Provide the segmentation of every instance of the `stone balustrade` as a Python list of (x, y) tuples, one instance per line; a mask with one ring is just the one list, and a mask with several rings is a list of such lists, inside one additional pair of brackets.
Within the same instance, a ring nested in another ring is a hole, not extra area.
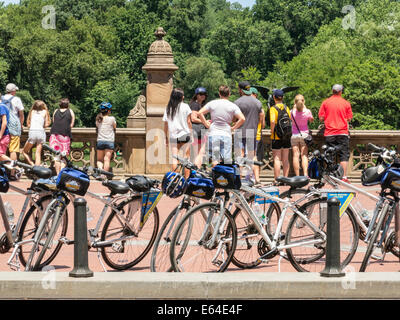
[[(152, 165), (152, 171), (147, 170), (146, 157), (152, 155), (146, 155), (146, 130), (138, 128), (118, 128), (116, 134), (116, 149), (113, 160), (113, 172), (119, 175), (144, 174), (150, 174), (162, 176), (165, 170), (165, 165), (160, 167), (160, 172), (154, 172), (154, 165)], [(380, 146), (393, 147), (397, 148), (400, 143), (400, 132), (394, 131), (370, 130), (372, 131), (352, 130), (350, 134), (350, 158), (348, 172), (348, 176), (353, 179), (359, 178), (363, 169), (369, 165), (373, 164), (373, 157), (371, 157), (371, 153), (366, 150), (366, 145), (370, 142)], [(96, 128), (75, 128), (72, 130), (73, 138), (71, 152), (71, 158), (74, 163), (79, 166), (87, 165), (96, 166)], [(273, 165), (271, 147), (270, 134), (270, 130), (263, 130), (263, 139), (265, 146), (266, 155), (262, 169), (262, 178), (269, 180), (273, 178)], [(319, 148), (323, 145), (324, 141), (323, 137), (318, 135), (316, 130), (313, 132), (315, 147)], [(26, 140), (27, 136), (26, 128), (21, 139), (22, 143), (21, 148)], [(147, 144), (151, 143), (153, 137), (147, 136)], [(49, 137), (49, 131), (47, 131), (47, 137)]]

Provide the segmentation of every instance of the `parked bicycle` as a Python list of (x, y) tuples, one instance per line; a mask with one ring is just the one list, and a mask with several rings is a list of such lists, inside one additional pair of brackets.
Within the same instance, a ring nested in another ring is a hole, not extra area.
[[(66, 168), (62, 170), (53, 185), (53, 198), (46, 210), (37, 230), (28, 260), (30, 267), (25, 270), (38, 270), (44, 255), (47, 250), (60, 243), (73, 244), (73, 240), (69, 240), (64, 236), (55, 235), (65, 214), (70, 198), (76, 194), (81, 196), (88, 195), (104, 203), (104, 207), (95, 228), (89, 231), (89, 248), (96, 248), (100, 262), (100, 253), (106, 263), (111, 267), (118, 270), (124, 270), (130, 268), (140, 262), (150, 250), (157, 234), (159, 218), (156, 206), (161, 196), (161, 191), (153, 188), (159, 182), (155, 180), (146, 179), (148, 192), (139, 193), (132, 189), (144, 186), (135, 185), (136, 179), (125, 182), (107, 180), (113, 177), (112, 173), (102, 170), (89, 167), (78, 170), (64, 155), (60, 156), (66, 163)], [(101, 175), (102, 184), (109, 189), (110, 193), (107, 197), (101, 197), (87, 190), (90, 183), (89, 176), (99, 179)], [(45, 144), (45, 149), (56, 155), (60, 154)], [(103, 228), (101, 228), (109, 207), (111, 212), (105, 221)]]
[[(171, 272), (173, 269), (170, 263), (169, 254), (172, 235), (177, 224), (186, 213), (193, 207), (200, 204), (201, 199), (210, 200), (214, 195), (214, 188), (207, 172), (198, 168), (188, 160), (178, 156), (174, 156), (178, 161), (178, 166), (175, 172), (170, 172), (165, 175), (162, 183), (164, 194), (171, 198), (177, 198), (183, 196), (178, 205), (172, 210), (165, 220), (158, 233), (153, 247), (150, 264), (150, 270), (153, 272)], [(185, 169), (191, 171), (187, 181), (185, 180), (184, 175)]]
[[(309, 269), (322, 269), (321, 265), (324, 265), (326, 234), (324, 228), (326, 224), (326, 215), (320, 211), (310, 213), (307, 207), (299, 207), (287, 199), (283, 199), (266, 192), (259, 188), (239, 184), (240, 176), (232, 170), (225, 172), (219, 165), (214, 169), (214, 185), (225, 190), (218, 195), (221, 203), (206, 203), (194, 208), (188, 212), (178, 225), (174, 233), (171, 244), (170, 259), (175, 271), (182, 271), (189, 270), (189, 267), (201, 272), (210, 271), (225, 271), (236, 249), (237, 235), (236, 225), (225, 205), (229, 203), (234, 203), (246, 213), (257, 231), (265, 242), (263, 255), (259, 256), (258, 260), (270, 259), (283, 251), (287, 253), (287, 258), (298, 271), (310, 271), (303, 267), (305, 266)], [(283, 208), (277, 226), (272, 235), (267, 233), (266, 228), (243, 195), (243, 191), (282, 204)], [(293, 187), (303, 187), (309, 182), (307, 177), (290, 178), (280, 180)], [(285, 216), (292, 214), (284, 239), (282, 237), (282, 230)], [(209, 212), (207, 222), (202, 218), (201, 210)], [(190, 239), (182, 239), (180, 235), (190, 235)], [(345, 260), (346, 264), (351, 260), (350, 254)], [(249, 234), (248, 239), (254, 238), (254, 234)], [(229, 182), (224, 187), (225, 181)], [(247, 235), (242, 234), (242, 239)], [(222, 172), (217, 172), (220, 168)]]

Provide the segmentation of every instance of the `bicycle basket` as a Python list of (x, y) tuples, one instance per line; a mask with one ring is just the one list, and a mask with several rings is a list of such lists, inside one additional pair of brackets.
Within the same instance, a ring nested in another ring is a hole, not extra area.
[(84, 172), (80, 170), (71, 168), (64, 168), (59, 174), (56, 181), (58, 189), (66, 191), (75, 194), (79, 195), (84, 196), (89, 188), (90, 182), (89, 176)]
[(9, 181), (8, 177), (4, 168), (1, 168), (0, 175), (0, 192), (2, 193), (6, 193), (8, 191), (9, 187)]
[(311, 179), (319, 179), (321, 174), (318, 160), (315, 158), (313, 158), (310, 162), (308, 166), (308, 174)]
[(230, 165), (226, 164), (219, 164), (212, 169), (212, 178), (215, 188), (228, 189), (236, 189), (236, 190), (240, 189), (241, 185), (240, 173), (239, 166), (235, 164)]
[(207, 200), (211, 199), (214, 193), (215, 189), (213, 182), (211, 179), (201, 178), (189, 178), (186, 185), (185, 191), (184, 193), (188, 195)]

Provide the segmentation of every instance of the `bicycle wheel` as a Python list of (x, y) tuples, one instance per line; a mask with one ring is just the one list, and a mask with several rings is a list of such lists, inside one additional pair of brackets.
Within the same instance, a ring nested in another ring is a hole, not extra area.
[[(230, 262), (236, 247), (237, 238), (235, 223), (229, 211), (225, 209), (219, 229), (216, 233), (216, 241), (210, 243), (220, 210), (220, 205), (215, 203), (205, 203), (191, 209), (183, 218), (178, 225), (172, 237), (170, 252), (171, 264), (175, 272), (222, 272), (226, 270)], [(209, 224), (206, 223), (210, 220)]]
[[(288, 258), (295, 269), (300, 272), (321, 272), (325, 267), (326, 242), (318, 244), (308, 244), (300, 245), (300, 243), (312, 240), (321, 239), (321, 236), (309, 226), (295, 213), (289, 223), (286, 234), (285, 245), (297, 245), (286, 250)], [(359, 237), (359, 227), (352, 211), (348, 208), (340, 218), (340, 239), (341, 249), (340, 254), (341, 268), (343, 269), (352, 259), (357, 249)], [(300, 212), (307, 216), (308, 220), (326, 234), (327, 222), (327, 198), (318, 198), (310, 201), (299, 208)]]
[[(374, 250), (377, 246), (378, 237), (381, 233), (382, 229), (387, 218), (388, 210), (387, 208), (381, 211), (377, 222), (376, 223), (368, 242), (367, 248), (362, 262), (360, 268), (359, 272), (365, 272), (367, 267), (373, 262), (371, 260), (370, 262), (371, 254), (372, 256)], [(374, 263), (380, 264), (381, 262), (380, 260), (376, 260)], [(368, 268), (372, 270), (369, 271), (373, 271), (371, 268)]]
[(117, 209), (121, 211), (121, 215), (113, 210), (106, 221), (101, 236), (101, 242), (105, 241), (110, 243), (101, 247), (101, 253), (104, 260), (111, 268), (118, 270), (126, 270), (138, 264), (147, 254), (150, 250), (155, 240), (159, 226), (159, 214), (156, 206), (142, 228), (140, 228), (140, 222), (142, 206), (142, 196), (137, 196), (127, 203), (122, 203)]
[[(239, 208), (237, 208), (233, 215), (237, 229), (237, 242), (236, 249), (232, 258), (231, 262), (236, 266), (243, 269), (248, 269), (256, 267), (262, 262), (258, 260), (260, 256), (268, 252), (267, 244), (260, 234), (257, 230), (254, 223), (248, 215), (248, 214)], [(270, 204), (260, 204), (261, 207), (265, 213), (267, 223), (265, 225), (265, 229), (270, 238), (272, 239), (276, 229), (281, 213), (279, 205), (275, 203)], [(247, 200), (250, 206), (254, 201), (254, 196)]]
[[(36, 203), (38, 208), (34, 205), (30, 208), (24, 218), (19, 231), (17, 241), (20, 242), (33, 239), (38, 229), (40, 222), (43, 217), (44, 211), (49, 205), (52, 199), (52, 195), (48, 195), (39, 199)], [(65, 212), (62, 216), (61, 222), (55, 233), (54, 241), (48, 247), (45, 254), (42, 259), (42, 261), (38, 267), (39, 270), (53, 261), (59, 252), (63, 244), (59, 239), (65, 236), (68, 228), (68, 212), (65, 208)], [(38, 245), (36, 245), (32, 242), (28, 242), (20, 245), (19, 255), (19, 259), (22, 265), (25, 267), (31, 253), (33, 252), (32, 262), (36, 261), (35, 256), (38, 257), (49, 232), (54, 216), (50, 214), (49, 218), (44, 226)]]
[(185, 202), (180, 210), (178, 205), (168, 216), (161, 227), (157, 235), (156, 239), (154, 243), (151, 257), (150, 268), (151, 272), (172, 272), (173, 270), (172, 266), (171, 266), (169, 254), (171, 241), (173, 233), (177, 225), (184, 215), (191, 209), (193, 205), (188, 202)]

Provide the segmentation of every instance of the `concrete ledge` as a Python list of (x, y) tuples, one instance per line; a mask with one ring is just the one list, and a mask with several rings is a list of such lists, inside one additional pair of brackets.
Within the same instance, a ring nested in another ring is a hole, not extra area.
[(0, 299), (149, 299), (153, 300), (162, 299), (200, 299), (204, 300), (217, 299), (241, 300), (246, 299), (400, 299), (400, 273), (350, 273), (342, 278), (323, 278), (317, 273), (241, 273), (209, 274), (187, 273), (180, 274), (172, 273), (95, 273), (93, 278), (71, 278), (68, 273), (63, 273), (51, 271), (30, 273), (20, 272), (0, 272)]

